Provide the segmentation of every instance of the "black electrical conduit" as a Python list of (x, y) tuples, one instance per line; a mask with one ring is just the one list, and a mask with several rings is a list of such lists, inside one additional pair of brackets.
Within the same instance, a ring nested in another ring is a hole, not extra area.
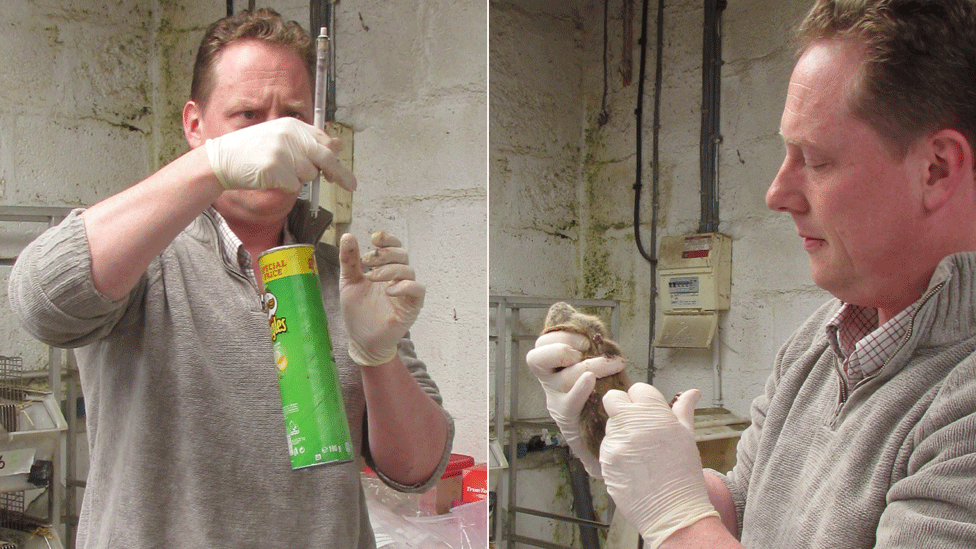
[(663, 22), (664, 0), (658, 0), (656, 30), (656, 59), (652, 143), (652, 217), (650, 225), (650, 252), (644, 248), (640, 232), (640, 202), (643, 184), (642, 167), (643, 133), (643, 102), (646, 67), (648, 8), (649, 0), (642, 0), (642, 28), (639, 42), (641, 49), (638, 82), (638, 97), (635, 111), (636, 121), (636, 157), (635, 182), (633, 188), (635, 192), (634, 209), (634, 225), (635, 239), (639, 252), (649, 262), (651, 269), (651, 293), (649, 301), (649, 346), (646, 382), (653, 385), (655, 371), (653, 342), (656, 322), (657, 266), (656, 244), (657, 240), (657, 224), (659, 204), (659, 144), (661, 91), (663, 76)]
[(726, 0), (704, 0), (702, 87), (702, 113), (700, 143), (701, 209), (699, 233), (717, 232), (719, 223), (718, 168), (718, 149), (722, 140), (719, 124), (720, 117), (721, 39), (720, 24), (721, 12), (726, 8)]
[[(647, 18), (648, 0), (643, 0), (640, 71), (638, 82), (638, 106), (635, 112), (637, 117), (637, 150), (634, 217), (635, 236), (640, 253), (652, 264), (652, 282), (655, 276), (656, 258), (650, 257), (643, 247), (640, 236), (640, 223), (639, 206), (642, 183), (642, 112), (646, 50)], [(595, 516), (586, 472), (578, 458), (567, 456), (567, 466), (573, 497), (573, 511), (577, 518), (593, 521)], [(655, 94), (654, 154), (653, 165), (654, 175), (653, 214), (651, 243), (656, 243), (656, 226), (658, 195), (658, 177), (657, 145), (661, 79), (661, 57), (663, 29), (663, 0), (659, 0), (658, 15), (658, 55)], [(601, 127), (608, 122), (609, 116), (606, 107), (608, 80), (607, 70), (608, 24), (608, 12), (609, 0), (604, 0), (603, 27), (603, 93), (600, 112), (597, 121)], [(580, 524), (579, 528), (582, 544), (585, 549), (599, 549), (600, 545), (597, 531), (594, 527)], [(653, 339), (655, 311), (654, 284), (652, 284), (650, 334)], [(653, 346), (649, 353), (648, 384), (653, 382)], [(643, 548), (643, 540), (638, 537), (638, 549)]]
[[(226, 15), (230, 16), (234, 15), (234, 0), (226, 0)], [(255, 0), (249, 0), (247, 9), (250, 11), (255, 11)]]

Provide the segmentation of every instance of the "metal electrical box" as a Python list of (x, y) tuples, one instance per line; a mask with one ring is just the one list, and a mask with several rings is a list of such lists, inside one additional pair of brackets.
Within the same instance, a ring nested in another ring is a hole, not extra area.
[(731, 286), (731, 238), (721, 233), (705, 233), (685, 236), (662, 237), (658, 256), (658, 279), (661, 308), (664, 316), (656, 335), (654, 344), (659, 347), (702, 348), (710, 347), (717, 323), (717, 311), (729, 309)]

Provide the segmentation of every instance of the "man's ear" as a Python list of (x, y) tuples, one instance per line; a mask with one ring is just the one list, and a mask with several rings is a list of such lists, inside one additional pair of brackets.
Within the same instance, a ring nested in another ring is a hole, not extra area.
[(195, 148), (202, 144), (205, 140), (202, 136), (202, 110), (198, 104), (191, 100), (184, 105), (182, 121), (183, 121), (183, 128), (185, 137), (191, 148)]
[(926, 158), (929, 164), (927, 176), (923, 188), (923, 204), (927, 212), (937, 210), (948, 202), (962, 183), (971, 179), (974, 171), (974, 158), (968, 139), (958, 131), (951, 129), (943, 129), (928, 137), (925, 146)]

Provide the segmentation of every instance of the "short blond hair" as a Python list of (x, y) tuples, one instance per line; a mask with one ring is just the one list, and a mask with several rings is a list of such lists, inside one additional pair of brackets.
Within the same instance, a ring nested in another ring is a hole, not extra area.
[(800, 52), (819, 40), (848, 39), (864, 48), (864, 62), (855, 92), (848, 99), (851, 112), (872, 126), (888, 144), (892, 152), (903, 156), (919, 137), (946, 128), (956, 129), (968, 139), (971, 147), (976, 146), (976, 3), (972, 0), (818, 0), (798, 28), (795, 36)]
[(199, 105), (203, 110), (206, 106), (216, 81), (215, 67), (222, 51), (231, 44), (241, 40), (258, 40), (282, 46), (298, 54), (305, 63), (310, 78), (312, 82), (316, 62), (314, 41), (297, 21), (285, 21), (280, 14), (271, 9), (263, 8), (252, 11), (242, 11), (217, 21), (209, 26), (200, 44), (194, 66), (190, 94), (190, 99)]

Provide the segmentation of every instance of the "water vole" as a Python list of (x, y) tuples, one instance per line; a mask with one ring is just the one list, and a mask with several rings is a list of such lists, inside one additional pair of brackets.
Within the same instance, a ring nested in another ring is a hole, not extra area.
[[(622, 351), (616, 342), (611, 340), (606, 326), (598, 317), (581, 313), (565, 302), (557, 302), (551, 306), (546, 316), (543, 334), (555, 331), (564, 331), (584, 335), (589, 341), (589, 347), (581, 351), (584, 359), (602, 356), (610, 358), (622, 355)], [(599, 448), (605, 434), (605, 429), (608, 416), (602, 403), (603, 396), (611, 389), (627, 390), (632, 384), (622, 369), (619, 373), (597, 379), (594, 389), (581, 410), (579, 422), (582, 439), (586, 448), (595, 456), (599, 457)]]

